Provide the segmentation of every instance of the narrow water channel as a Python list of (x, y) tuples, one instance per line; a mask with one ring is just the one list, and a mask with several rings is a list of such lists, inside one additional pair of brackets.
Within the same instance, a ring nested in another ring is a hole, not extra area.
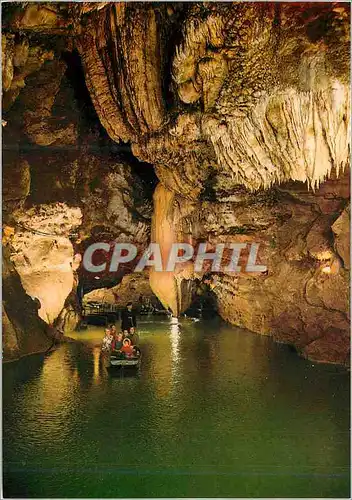
[(135, 377), (110, 377), (99, 362), (99, 347), (104, 329), (93, 327), (75, 336), (79, 342), (62, 345), (50, 354), (33, 356), (3, 367), (4, 497), (318, 497), (349, 497), (349, 375), (335, 366), (318, 366), (300, 358), (286, 346), (276, 344), (270, 339), (215, 321), (182, 323), (180, 329), (166, 320), (150, 319), (140, 323), (139, 331), (143, 356), (141, 372)]

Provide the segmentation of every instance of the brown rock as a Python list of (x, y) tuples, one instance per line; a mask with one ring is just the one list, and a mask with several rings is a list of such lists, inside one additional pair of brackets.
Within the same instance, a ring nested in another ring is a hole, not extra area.
[(120, 284), (108, 289), (106, 288), (102, 288), (91, 291), (84, 296), (84, 303), (93, 302), (100, 302), (108, 304), (113, 304), (124, 308), (129, 301), (133, 302), (135, 308), (139, 303), (139, 298), (141, 295), (145, 298), (154, 299), (155, 301), (155, 296), (149, 284), (149, 272), (144, 272), (142, 273), (136, 273), (124, 276)]
[(305, 347), (302, 352), (303, 355), (313, 361), (329, 363), (345, 364), (349, 365), (350, 340), (344, 331), (331, 327), (325, 334), (324, 336), (312, 342)]
[(38, 313), (41, 318), (49, 324), (53, 322), (63, 308), (66, 298), (71, 291), (74, 283), (72, 266), (73, 258), (73, 247), (68, 237), (71, 230), (80, 225), (81, 221), (81, 213), (79, 208), (69, 208), (63, 204), (43, 205), (14, 215), (16, 231), (11, 243), (11, 259), (21, 279), (22, 284), (25, 290), (31, 297), (39, 299), (41, 305)]
[(46, 324), (39, 317), (37, 313), (38, 305), (25, 292), (22, 286), (19, 276), (10, 261), (9, 256), (9, 250), (5, 247), (3, 250), (3, 325), (2, 333), (3, 337), (3, 357), (4, 361), (10, 361), (29, 354), (46, 351), (51, 346), (53, 342)]
[(29, 163), (24, 158), (20, 158), (16, 152), (4, 151), (3, 158), (3, 200), (6, 205), (11, 211), (21, 207), (29, 194), (30, 190), (30, 170)]
[(332, 226), (332, 230), (334, 233), (335, 239), (335, 249), (342, 259), (346, 269), (350, 269), (350, 206), (348, 205), (344, 210), (340, 216), (334, 223)]
[(331, 216), (324, 216), (315, 220), (306, 238), (306, 244), (308, 252), (310, 256), (320, 261), (328, 261), (332, 259), (334, 254), (332, 246), (330, 243), (330, 238), (332, 218)]

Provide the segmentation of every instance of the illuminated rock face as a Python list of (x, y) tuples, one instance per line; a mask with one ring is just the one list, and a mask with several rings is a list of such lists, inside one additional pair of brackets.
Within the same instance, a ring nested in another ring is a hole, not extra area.
[(166, 118), (162, 94), (162, 57), (160, 39), (162, 18), (166, 7), (155, 8), (149, 3), (132, 4), (122, 3), (111, 3), (104, 9), (89, 16), (86, 25), (77, 38), (77, 43), (86, 71), (86, 81), (99, 117), (112, 139), (127, 141), (142, 134), (155, 131), (161, 128)]
[[(236, 201), (230, 202), (189, 202), (168, 191), (161, 185), (156, 190), (154, 200), (155, 206), (152, 235), (163, 249), (169, 249), (171, 242), (188, 241), (195, 247), (199, 241), (206, 241), (211, 249), (218, 243), (259, 243), (258, 262), (265, 264), (268, 269), (266, 273), (247, 273), (245, 265), (246, 251), (240, 260), (241, 272), (226, 272), (224, 264), (220, 271), (212, 273), (213, 289), (220, 315), (229, 322), (295, 346), (301, 354), (315, 360), (345, 364), (349, 363), (349, 231), (349, 207), (345, 207), (349, 197), (349, 174), (339, 179), (326, 181), (315, 193), (308, 192), (301, 183), (290, 183), (264, 192), (259, 195), (239, 190)], [(209, 267), (204, 266), (203, 272), (194, 273), (194, 260), (182, 265), (173, 273), (151, 272), (151, 283), (153, 290), (174, 313), (178, 314), (186, 308), (194, 295), (196, 283), (201, 281)], [(190, 295), (184, 294), (182, 304), (177, 302), (180, 286), (189, 287)]]
[(174, 105), (168, 112), (162, 99), (163, 58), (166, 53), (168, 41), (162, 34), (162, 26), (170, 21), (165, 7), (155, 8), (149, 4), (111, 4), (89, 16), (86, 26), (77, 38), (78, 46), (83, 59), (88, 87), (102, 123), (113, 140), (132, 141), (134, 154), (154, 164), (158, 175), (168, 188), (188, 197), (197, 198), (206, 180), (211, 177), (215, 191), (230, 193), (238, 183), (254, 190), (289, 180), (307, 181), (309, 186), (315, 189), (334, 168), (339, 174), (347, 165), (350, 129), (348, 64), (349, 42), (349, 12), (344, 5), (304, 6), (241, 3), (205, 4), (190, 4), (181, 26), (182, 36), (173, 53), (171, 70)]
[(2, 278), (2, 296), (3, 300), (2, 309), (3, 354), (3, 361), (15, 360), (25, 355), (45, 351), (51, 347), (53, 343), (53, 332), (43, 320), (38, 315), (38, 309), (39, 305), (30, 297), (26, 293), (23, 287), (19, 276), (10, 259), (10, 253), (8, 248), (4, 246), (3, 253)]
[[(73, 297), (78, 278), (88, 280), (80, 268), (75, 272), (68, 269), (70, 261), (94, 241), (113, 241), (116, 237), (144, 249), (150, 241), (160, 243), (164, 260), (173, 242), (200, 243), (253, 242), (260, 243), (259, 260), (268, 266), (268, 275), (217, 273), (214, 292), (221, 316), (230, 322), (296, 345), (309, 358), (347, 363), (349, 242), (348, 171), (350, 124), (349, 65), (349, 8), (343, 4), (198, 3), (174, 4), (85, 2), (78, 3), (17, 5), (5, 18), (2, 65), (6, 135), (11, 138), (4, 159), (6, 224), (15, 226), (12, 213), (20, 220), (31, 206), (42, 207), (66, 203), (69, 210), (80, 209), (82, 216), (75, 238), (59, 242), (59, 249), (46, 252), (44, 239), (35, 251), (33, 239), (24, 250), (24, 240), (16, 231), (14, 238), (18, 255), (28, 255), (31, 265), (16, 257), (22, 283), (43, 299), (42, 318), (71, 322), (75, 309)], [(171, 272), (150, 272), (150, 286), (164, 304), (177, 315), (187, 308), (206, 270), (195, 274), (192, 261)], [(124, 143), (130, 143), (133, 156), (152, 165), (160, 183), (155, 191), (151, 233), (150, 226), (152, 208), (129, 161), (115, 152)], [(78, 50), (83, 68), (83, 75), (93, 107), (88, 119), (69, 78), (72, 50)], [(48, 294), (57, 284), (57, 277), (47, 270), (51, 260), (62, 267), (61, 293), (49, 304)], [(104, 275), (101, 287), (114, 284)]]
[[(349, 273), (342, 260), (339, 252), (335, 251), (336, 241), (331, 230), (335, 220), (339, 221), (339, 216), (347, 200), (343, 197), (339, 198), (340, 208), (328, 216), (321, 213), (319, 207), (321, 193), (317, 191), (316, 195), (310, 199), (301, 192), (298, 199), (290, 199), (285, 192), (277, 209), (277, 220), (263, 231), (254, 230), (249, 236), (262, 245), (262, 258), (268, 268), (268, 274), (264, 276), (254, 276), (244, 273), (234, 277), (225, 274), (219, 277), (219, 285), (214, 289), (221, 316), (230, 322), (295, 346), (302, 354), (316, 360), (349, 364)], [(328, 350), (329, 339), (335, 339)], [(294, 195), (296, 190), (292, 189), (289, 194)]]
[[(161, 184), (156, 189), (154, 195), (154, 211), (152, 221), (152, 225), (151, 242), (159, 244), (162, 262), (162, 268), (166, 270), (169, 255), (173, 243), (180, 242), (180, 238), (184, 239), (184, 235), (180, 233), (178, 223), (183, 210), (187, 210), (189, 203), (185, 201), (182, 208), (177, 204), (177, 199), (174, 193), (168, 190)], [(165, 308), (169, 308), (176, 317), (190, 306), (194, 289), (191, 280), (195, 278), (192, 263), (186, 263), (181, 265), (176, 265), (175, 271), (157, 271), (153, 266), (150, 272), (150, 284), (153, 291), (161, 301)]]
[(49, 324), (53, 323), (63, 308), (66, 299), (73, 287), (74, 279), (74, 253), (72, 244), (68, 235), (81, 224), (82, 215), (79, 208), (71, 209), (62, 203), (53, 205), (42, 205), (37, 209), (27, 210), (25, 214), (17, 215), (16, 220), (16, 231), (12, 241), (12, 250), (11, 259), (20, 277), (23, 286), (28, 295), (39, 300), (41, 305), (38, 313), (41, 318)]
[(154, 295), (149, 283), (149, 275), (147, 271), (143, 273), (135, 273), (124, 276), (121, 283), (111, 288), (100, 288), (87, 293), (84, 297), (84, 302), (103, 302), (109, 304), (114, 304), (120, 307), (125, 307), (128, 302), (131, 301), (136, 305), (138, 304), (139, 298), (142, 294), (143, 297), (152, 299), (153, 295)]

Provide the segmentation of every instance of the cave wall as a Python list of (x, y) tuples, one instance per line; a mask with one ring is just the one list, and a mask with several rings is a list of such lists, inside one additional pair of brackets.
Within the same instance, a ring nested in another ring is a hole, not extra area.
[(138, 273), (132, 273), (123, 277), (120, 283), (110, 288), (98, 288), (84, 295), (84, 303), (95, 302), (109, 304), (113, 304), (121, 308), (125, 307), (128, 302), (132, 301), (135, 305), (139, 304), (139, 300), (140, 296), (155, 300), (155, 296), (150, 286), (149, 279), (149, 271)]
[(231, 2), (227, 3), (190, 3), (180, 24), (181, 41), (175, 44), (171, 59), (171, 85), (173, 92), (173, 105), (166, 107), (160, 82), (165, 78), (163, 61), (170, 41), (161, 29), (177, 15), (174, 10), (169, 11), (163, 3), (156, 7), (149, 3), (131, 4), (110, 4), (89, 16), (77, 39), (91, 96), (100, 119), (110, 136), (115, 140), (131, 141), (136, 156), (154, 164), (158, 177), (170, 189), (191, 198), (197, 198), (209, 176), (217, 190), (229, 192), (239, 183), (253, 190), (291, 179), (305, 181), (312, 187), (317, 187), (334, 166), (338, 172), (347, 166), (350, 128), (349, 113), (349, 10), (346, 4), (307, 4)]
[[(13, 8), (3, 35), (3, 146), (3, 211), (4, 215), (3, 242), (8, 251), (12, 267), (10, 273), (15, 273), (27, 294), (40, 302), (35, 314), (62, 333), (67, 333), (74, 329), (80, 320), (80, 304), (76, 294), (79, 281), (90, 284), (95, 277), (81, 269), (82, 256), (87, 246), (97, 241), (113, 242), (115, 238), (136, 242), (143, 247), (149, 238), (151, 207), (143, 182), (134, 173), (128, 159), (131, 155), (128, 148), (117, 148), (104, 131), (98, 121), (86, 87), (79, 57), (64, 27), (54, 28), (52, 15), (60, 15), (60, 6), (33, 6)], [(4, 344), (14, 338), (13, 318), (4, 312)], [(110, 278), (102, 276), (102, 282), (110, 285), (119, 281), (123, 275)], [(19, 357), (29, 350), (21, 344), (16, 347)], [(12, 358), (7, 349), (5, 357)], [(22, 20), (21, 12), (27, 12)], [(22, 21), (26, 27), (23, 31)]]
[[(173, 242), (187, 242), (195, 248), (201, 242), (207, 242), (207, 251), (214, 251), (217, 244), (243, 243), (247, 247), (242, 250), (238, 264), (241, 270), (234, 272), (226, 271), (231, 255), (224, 253), (220, 270), (211, 273), (211, 290), (216, 299), (219, 313), (223, 318), (231, 323), (261, 334), (273, 336), (277, 341), (291, 344), (303, 355), (315, 360), (345, 364), (349, 364), (350, 322), (349, 301), (350, 263), (349, 259), (350, 191), (350, 177), (348, 171), (344, 176), (326, 181), (316, 192), (309, 192), (303, 183), (293, 182), (259, 193), (253, 193), (241, 188), (232, 202), (197, 202), (184, 200), (159, 184), (154, 201), (156, 206), (153, 219), (152, 238), (155, 234), (153, 227), (160, 228), (159, 238), (168, 250)], [(195, 257), (184, 264), (177, 264), (175, 272), (150, 272), (156, 278), (151, 280), (152, 288), (166, 307), (170, 307), (179, 314), (186, 309), (194, 298), (197, 285), (209, 277), (211, 261), (205, 262), (201, 272), (194, 269)], [(253, 243), (259, 245), (256, 263), (266, 265), (267, 272), (250, 272), (246, 270), (249, 247)], [(172, 229), (165, 238), (165, 218), (169, 219)]]
[[(350, 322), (349, 303), (350, 299), (349, 288), (349, 261), (339, 252), (334, 227), (340, 225), (344, 219), (344, 244), (349, 245), (349, 175), (339, 181), (326, 181), (313, 197), (302, 190), (300, 186), (292, 186), (286, 191), (278, 190), (279, 204), (272, 212), (274, 220), (267, 216), (268, 227), (252, 227), (248, 239), (261, 244), (260, 260), (265, 263), (268, 269), (267, 275), (251, 276), (251, 273), (241, 273), (236, 278), (226, 275), (220, 277), (221, 286), (215, 288), (220, 314), (230, 322), (247, 328), (255, 332), (273, 336), (276, 340), (293, 345), (305, 356), (313, 360), (349, 364)], [(249, 205), (247, 208), (246, 219), (252, 210)], [(336, 196), (333, 201), (334, 208), (331, 212), (331, 198)]]
[(25, 355), (46, 351), (52, 346), (55, 339), (55, 333), (38, 315), (38, 310), (39, 304), (25, 292), (19, 276), (10, 259), (10, 249), (4, 245), (3, 250), (2, 281), (2, 298), (3, 296), (2, 311), (3, 347), (3, 361), (10, 361), (15, 360)]
[(73, 230), (81, 224), (82, 214), (79, 208), (70, 208), (64, 204), (57, 203), (50, 205), (42, 204), (27, 210), (23, 213), (16, 213), (16, 231), (11, 239), (11, 260), (20, 276), (23, 287), (29, 295), (40, 300), (41, 306), (38, 312), (40, 317), (49, 324), (53, 323), (61, 311), (68, 295), (72, 290), (74, 282), (74, 273), (78, 266), (77, 258), (74, 254), (73, 246), (68, 236)]

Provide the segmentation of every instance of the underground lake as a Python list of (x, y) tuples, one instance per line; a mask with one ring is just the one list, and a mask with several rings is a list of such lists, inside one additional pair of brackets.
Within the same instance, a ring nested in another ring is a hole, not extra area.
[(139, 330), (143, 358), (139, 373), (133, 376), (110, 376), (100, 361), (100, 350), (103, 328), (91, 326), (85, 331), (75, 334), (76, 342), (64, 344), (48, 355), (34, 355), (17, 362), (4, 365), (3, 393), (4, 397), (4, 492), (7, 497), (333, 497), (349, 497), (349, 374), (333, 365), (318, 365), (303, 359), (285, 345), (226, 324), (218, 319), (195, 322), (184, 320), (175, 325), (169, 319), (140, 321)]

